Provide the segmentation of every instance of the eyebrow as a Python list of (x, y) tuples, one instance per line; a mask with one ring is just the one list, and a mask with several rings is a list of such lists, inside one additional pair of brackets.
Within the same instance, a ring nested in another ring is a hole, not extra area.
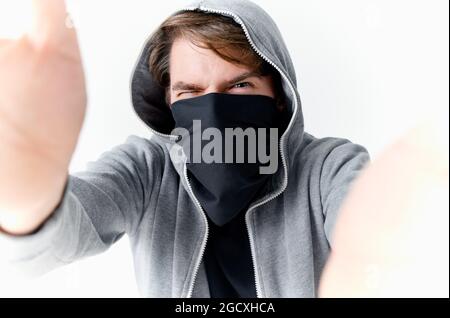
[[(198, 85), (184, 82), (183, 81), (179, 81), (175, 83), (171, 87), (173, 91), (178, 91), (182, 90), (191, 91), (195, 91), (202, 90), (202, 87)], [(258, 78), (262, 76), (259, 72), (255, 71), (250, 71), (239, 75), (235, 77), (230, 80), (225, 81), (229, 85), (235, 84), (239, 82), (248, 78), (254, 77), (258, 77)]]
[(172, 90), (175, 91), (185, 90), (189, 91), (194, 90), (201, 90), (201, 88), (199, 85), (186, 83), (182, 81), (179, 81), (172, 85)]

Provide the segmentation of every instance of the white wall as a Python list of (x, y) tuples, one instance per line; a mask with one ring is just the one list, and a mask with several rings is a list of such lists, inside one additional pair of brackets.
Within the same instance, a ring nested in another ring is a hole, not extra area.
[[(449, 93), (448, 0), (277, 0), (257, 0), (277, 22), (284, 36), (297, 69), (298, 85), (301, 93), (307, 131), (318, 136), (335, 136), (347, 138), (365, 145), (374, 156), (392, 140), (428, 113), (438, 113), (448, 117)], [(129, 79), (137, 56), (146, 37), (167, 15), (189, 2), (184, 0), (159, 1), (137, 0), (130, 1), (120, 0), (69, 0), (69, 6), (77, 25), (87, 75), (89, 95), (89, 109), (78, 147), (71, 166), (71, 171), (82, 170), (87, 161), (96, 159), (100, 153), (123, 141), (130, 133), (148, 137), (148, 132), (131, 109), (129, 94)], [(9, 275), (0, 282), (0, 296), (137, 296), (132, 269), (132, 262), (127, 239), (124, 238), (106, 253), (56, 271), (36, 281), (19, 283)], [(0, 0), (0, 36), (16, 35), (29, 19), (27, 0), (13, 1)]]

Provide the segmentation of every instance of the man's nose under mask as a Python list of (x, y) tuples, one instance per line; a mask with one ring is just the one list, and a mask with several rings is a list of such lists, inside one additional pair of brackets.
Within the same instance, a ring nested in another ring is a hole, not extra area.
[(184, 153), (187, 158), (187, 167), (189, 179), (194, 192), (211, 221), (220, 226), (228, 222), (248, 206), (261, 190), (271, 176), (278, 170), (279, 156), (278, 146), (283, 122), (281, 114), (277, 109), (275, 100), (271, 97), (259, 95), (240, 95), (214, 93), (178, 101), (172, 104), (171, 109), (177, 128), (171, 133), (180, 136), (178, 144), (182, 146)]

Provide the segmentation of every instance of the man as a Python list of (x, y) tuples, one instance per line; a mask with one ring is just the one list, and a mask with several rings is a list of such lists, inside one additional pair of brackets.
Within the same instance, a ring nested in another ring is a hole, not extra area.
[[(67, 169), (81, 126), (86, 100), (81, 64), (74, 31), (61, 28), (65, 15), (63, 1), (37, 0), (36, 4), (37, 19), (34, 33), (16, 42), (4, 44), (1, 57), (7, 62), (2, 74), (15, 74), (11, 80), (1, 76), (0, 133), (4, 136), (0, 158), (0, 222), (3, 232), (2, 239), (10, 248), (11, 258), (17, 265), (37, 273), (104, 251), (126, 233), (130, 238), (139, 290), (146, 297), (313, 297), (317, 295), (320, 277), (331, 250), (333, 230), (340, 207), (354, 180), (370, 159), (365, 149), (344, 139), (334, 138), (317, 139), (305, 132), (294, 68), (280, 33), (271, 18), (255, 4), (243, 0), (200, 1), (168, 18), (147, 42), (137, 64), (132, 82), (133, 107), (154, 134), (151, 140), (131, 136), (125, 143), (104, 154), (83, 172), (68, 176)], [(196, 132), (204, 133), (208, 128), (216, 128), (219, 134), (230, 128), (253, 129), (259, 141), (258, 150), (265, 145), (279, 145), (268, 163), (279, 163), (274, 170), (262, 174), (263, 159), (250, 163), (252, 139), (246, 134), (247, 146), (242, 153), (247, 162), (224, 162), (225, 152), (214, 161), (195, 160), (199, 152), (203, 155), (207, 139), (201, 139), (199, 149), (195, 145)], [(277, 135), (261, 134), (259, 128), (278, 131)], [(196, 120), (206, 126), (196, 126)]]

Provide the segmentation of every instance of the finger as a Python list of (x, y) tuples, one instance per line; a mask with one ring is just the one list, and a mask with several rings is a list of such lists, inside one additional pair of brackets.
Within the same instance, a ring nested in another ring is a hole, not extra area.
[(38, 45), (45, 44), (56, 44), (61, 43), (73, 32), (66, 26), (67, 12), (64, 0), (32, 0), (33, 12), (33, 21), (32, 28), (30, 32), (30, 36), (33, 42)]

